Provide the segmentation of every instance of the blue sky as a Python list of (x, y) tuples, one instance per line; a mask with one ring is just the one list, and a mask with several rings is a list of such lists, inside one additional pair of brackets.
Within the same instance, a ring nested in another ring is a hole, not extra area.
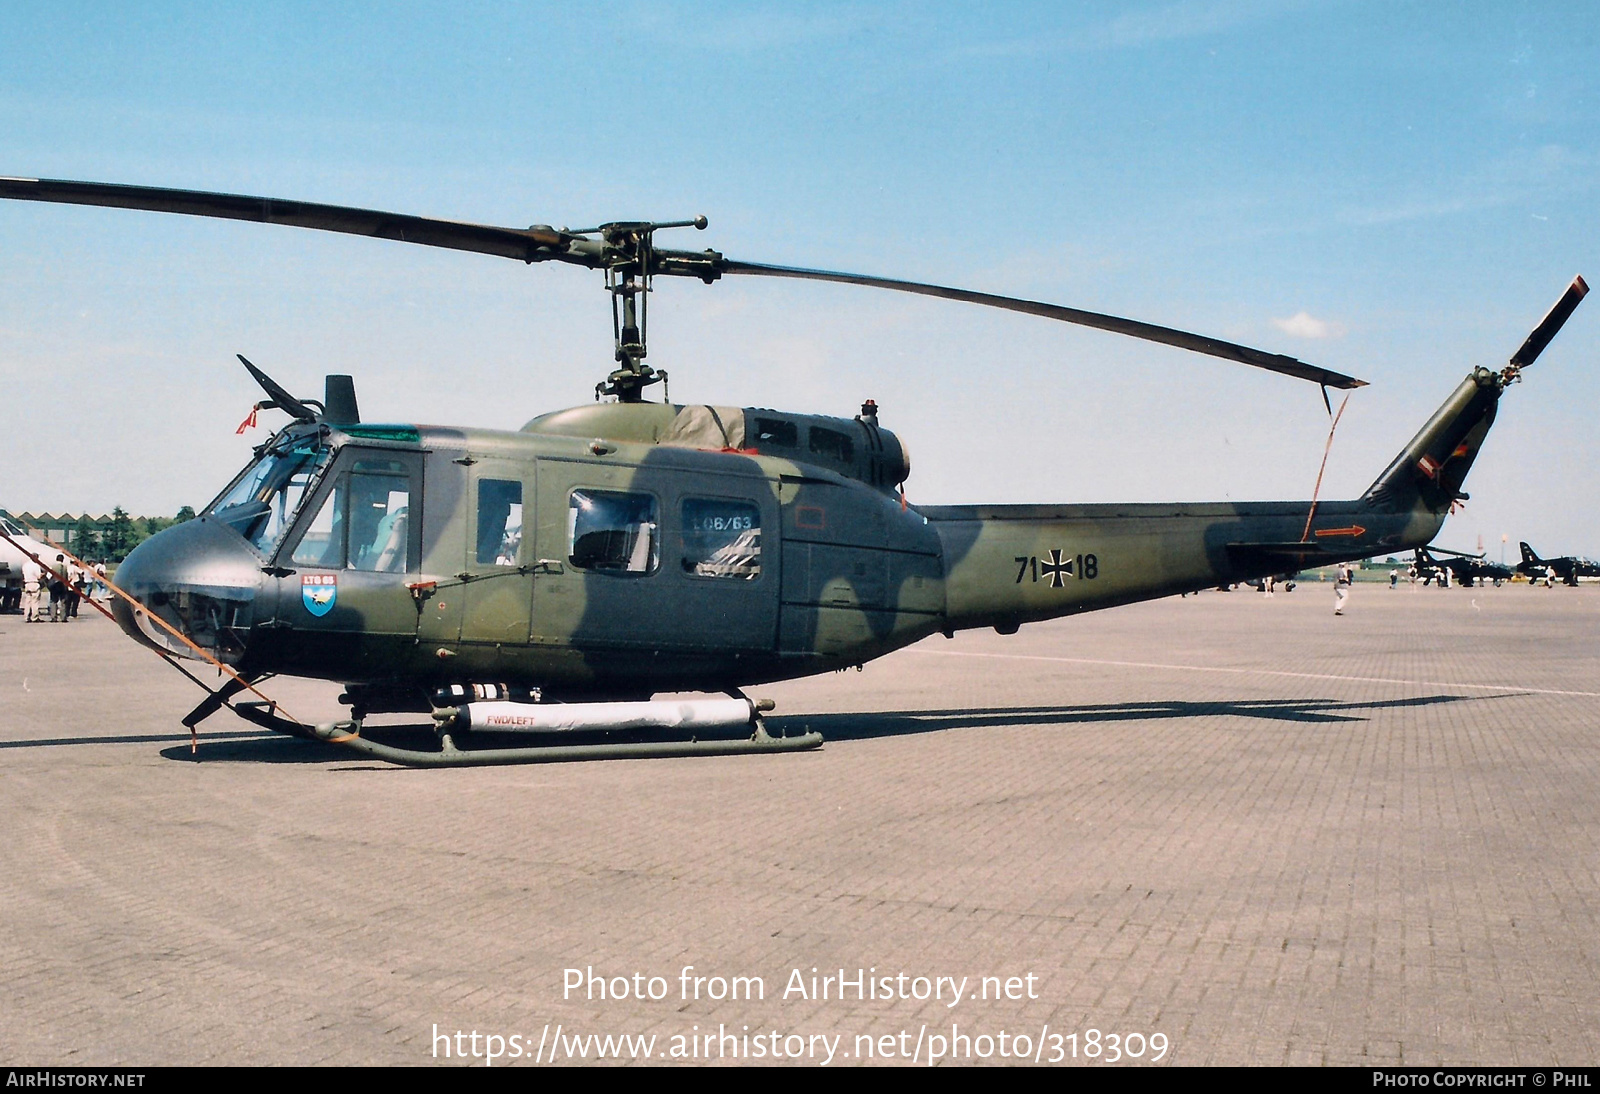
[[(7, 5), (0, 37), (0, 173), (257, 193), (512, 225), (709, 215), (710, 230), (663, 241), (749, 259), (932, 280), (1128, 315), (1295, 355), (1373, 381), (1353, 397), (1333, 447), (1324, 496), (1358, 494), (1473, 364), (1500, 365), (1577, 272), (1596, 280), (1600, 38), (1583, 4), (1203, 3), (1099, 5), (752, 4), (454, 5)], [(231, 355), (241, 351), (296, 390), (315, 392), (325, 371), (353, 372), (367, 417), (514, 428), (538, 412), (585, 402), (610, 363), (609, 314), (597, 274), (315, 233), (127, 212), (0, 204), (0, 506), (165, 512), (209, 500), (263, 435), (232, 432), (257, 395)], [(1328, 421), (1314, 386), (1169, 349), (1020, 316), (848, 287), (729, 281), (661, 284), (652, 304), (651, 362), (672, 372), (672, 398), (849, 415), (868, 396), (912, 446), (912, 501), (1214, 500), (1309, 496)], [(1600, 301), (1589, 302), (1510, 396), (1468, 487), (1474, 498), (1438, 542), (1497, 553), (1501, 534), (1554, 551), (1598, 554)]]

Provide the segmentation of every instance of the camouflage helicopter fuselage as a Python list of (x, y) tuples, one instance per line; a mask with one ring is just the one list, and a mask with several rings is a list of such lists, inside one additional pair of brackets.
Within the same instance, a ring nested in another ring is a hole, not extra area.
[[(856, 420), (668, 404), (601, 404), (539, 417), (517, 432), (418, 426), (295, 424), (262, 447), (264, 460), (298, 452), (305, 463), (292, 495), (274, 500), (262, 463), (252, 464), (199, 519), (151, 538), (122, 565), (120, 583), (197, 642), (250, 677), (281, 673), (345, 682), (357, 712), (427, 708), (429, 690), (454, 683), (501, 682), (560, 697), (635, 698), (670, 690), (727, 690), (857, 665), (938, 632), (988, 626), (1009, 634), (1021, 624), (1427, 544), (1438, 531), (1492, 422), (1504, 382), (1499, 373), (1475, 369), (1362, 497), (1352, 502), (1284, 503), (907, 506), (896, 489), (910, 471), (903, 444), (870, 413)], [(181, 653), (125, 606), (122, 625), (141, 640)]]

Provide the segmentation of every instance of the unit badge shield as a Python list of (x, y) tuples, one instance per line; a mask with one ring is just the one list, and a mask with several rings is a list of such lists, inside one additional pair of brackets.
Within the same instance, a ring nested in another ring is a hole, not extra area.
[(329, 613), (335, 605), (338, 590), (336, 573), (302, 574), (302, 596), (303, 604), (312, 616), (321, 617)]

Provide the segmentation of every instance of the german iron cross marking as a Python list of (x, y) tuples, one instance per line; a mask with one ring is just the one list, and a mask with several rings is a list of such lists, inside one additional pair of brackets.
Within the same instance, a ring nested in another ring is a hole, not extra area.
[(1051, 588), (1062, 588), (1065, 584), (1065, 578), (1072, 575), (1073, 560), (1069, 557), (1063, 560), (1062, 553), (1059, 549), (1051, 549), (1049, 562), (1040, 558), (1040, 572), (1042, 576), (1049, 576)]

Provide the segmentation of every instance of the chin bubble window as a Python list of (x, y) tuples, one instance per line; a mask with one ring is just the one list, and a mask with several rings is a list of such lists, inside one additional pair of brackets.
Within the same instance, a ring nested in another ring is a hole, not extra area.
[(659, 520), (656, 498), (647, 494), (577, 489), (570, 494), (568, 521), (569, 537), (569, 563), (577, 568), (605, 573), (641, 575), (655, 572), (659, 559)]
[(682, 506), (683, 548), (682, 565), (685, 572), (698, 576), (736, 580), (755, 580), (761, 573), (761, 548), (759, 509), (748, 502), (705, 499), (685, 499)]

